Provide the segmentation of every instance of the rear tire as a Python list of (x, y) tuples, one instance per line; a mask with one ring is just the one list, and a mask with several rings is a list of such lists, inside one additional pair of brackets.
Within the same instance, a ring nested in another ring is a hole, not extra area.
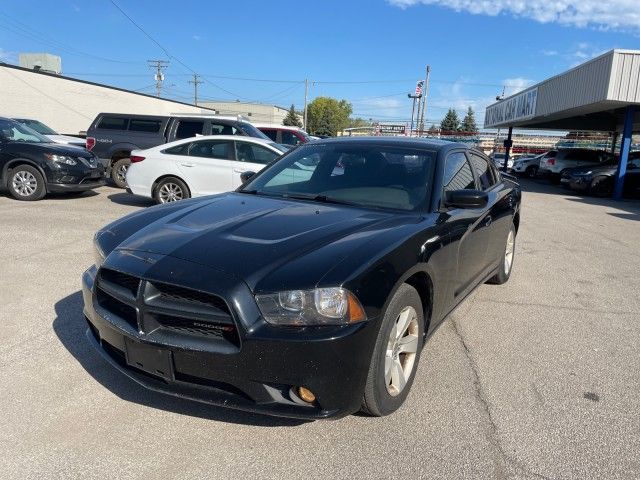
[(123, 158), (118, 160), (112, 165), (111, 170), (111, 177), (116, 186), (120, 188), (127, 188), (126, 177), (126, 173), (131, 163), (130, 158)]
[(423, 344), (425, 323), (421, 298), (416, 290), (408, 284), (403, 284), (393, 296), (384, 314), (374, 349), (365, 387), (361, 410), (372, 416), (383, 416), (393, 413), (404, 403), (413, 382)]
[(176, 177), (167, 177), (158, 182), (153, 192), (153, 199), (159, 204), (169, 203), (190, 198), (190, 193), (186, 184), (180, 179)]
[(515, 226), (513, 222), (508, 233), (503, 257), (497, 274), (487, 281), (486, 283), (500, 285), (506, 283), (509, 279), (512, 271), (513, 263), (515, 256), (516, 232)]
[(7, 183), (7, 187), (10, 193), (15, 199), (23, 201), (34, 201), (42, 199), (46, 194), (45, 180), (37, 168), (27, 164), (15, 166), (11, 169)]

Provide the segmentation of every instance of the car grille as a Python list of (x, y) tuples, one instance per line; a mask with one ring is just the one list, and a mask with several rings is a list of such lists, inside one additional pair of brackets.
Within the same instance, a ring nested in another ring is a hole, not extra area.
[(235, 321), (225, 301), (217, 295), (164, 283), (150, 281), (117, 271), (105, 268), (100, 268), (96, 282), (96, 299), (99, 306), (108, 314), (115, 317), (136, 331), (143, 333), (151, 333), (159, 329), (167, 333), (195, 336), (224, 341), (239, 347), (239, 339)]

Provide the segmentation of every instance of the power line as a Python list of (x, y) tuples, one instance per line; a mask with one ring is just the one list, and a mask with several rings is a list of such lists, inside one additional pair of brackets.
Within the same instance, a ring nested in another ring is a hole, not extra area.
[[(175, 61), (193, 74), (198, 73), (183, 62), (178, 58), (173, 55), (158, 41), (152, 36), (148, 33), (130, 16), (113, 0), (109, 1), (139, 30), (148, 38), (162, 50), (168, 58)], [(243, 98), (225, 89), (205, 78), (208, 83), (222, 91), (236, 98)]]
[(97, 59), (101, 61), (124, 64), (139, 64), (139, 61), (130, 61), (118, 60), (91, 54), (65, 44), (45, 35), (38, 31), (34, 30), (26, 24), (12, 17), (4, 12), (0, 11), (0, 15), (4, 16), (11, 24), (0, 24), (0, 27), (14, 34), (31, 40), (49, 47), (63, 51), (71, 55)]

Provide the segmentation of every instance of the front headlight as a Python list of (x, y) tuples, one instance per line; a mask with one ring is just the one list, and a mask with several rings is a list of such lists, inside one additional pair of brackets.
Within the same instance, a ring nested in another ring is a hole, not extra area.
[(101, 232), (99, 232), (94, 236), (93, 247), (94, 261), (96, 268), (100, 268), (100, 267), (104, 262), (106, 256), (99, 243), (98, 238)]
[(319, 288), (311, 290), (294, 290), (256, 296), (256, 301), (263, 316), (267, 322), (276, 325), (299, 326), (344, 325), (366, 320), (366, 315), (360, 303), (352, 293), (342, 287), (334, 287), (330, 288)]
[(69, 156), (53, 154), (45, 154), (45, 156), (48, 160), (57, 164), (76, 165), (77, 161), (73, 158)]

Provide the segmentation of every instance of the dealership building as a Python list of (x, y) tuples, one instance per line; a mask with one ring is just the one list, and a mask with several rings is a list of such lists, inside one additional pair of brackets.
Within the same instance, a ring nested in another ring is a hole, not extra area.
[(513, 128), (573, 131), (587, 131), (610, 132), (615, 140), (612, 148), (621, 150), (614, 197), (620, 198), (633, 134), (640, 131), (640, 50), (612, 50), (565, 72), (538, 83), (523, 91), (501, 100), (487, 108), (485, 115), (485, 128), (508, 128), (509, 134), (504, 146), (511, 148)]
[[(87, 130), (90, 124), (100, 112), (117, 112), (156, 115), (183, 114), (211, 114), (216, 113), (204, 106), (198, 106), (97, 83), (89, 82), (52, 73), (46, 68), (33, 69), (0, 63), (0, 117), (9, 117), (37, 119), (61, 134), (77, 135)], [(47, 59), (43, 57), (42, 61), (46, 63)]]

